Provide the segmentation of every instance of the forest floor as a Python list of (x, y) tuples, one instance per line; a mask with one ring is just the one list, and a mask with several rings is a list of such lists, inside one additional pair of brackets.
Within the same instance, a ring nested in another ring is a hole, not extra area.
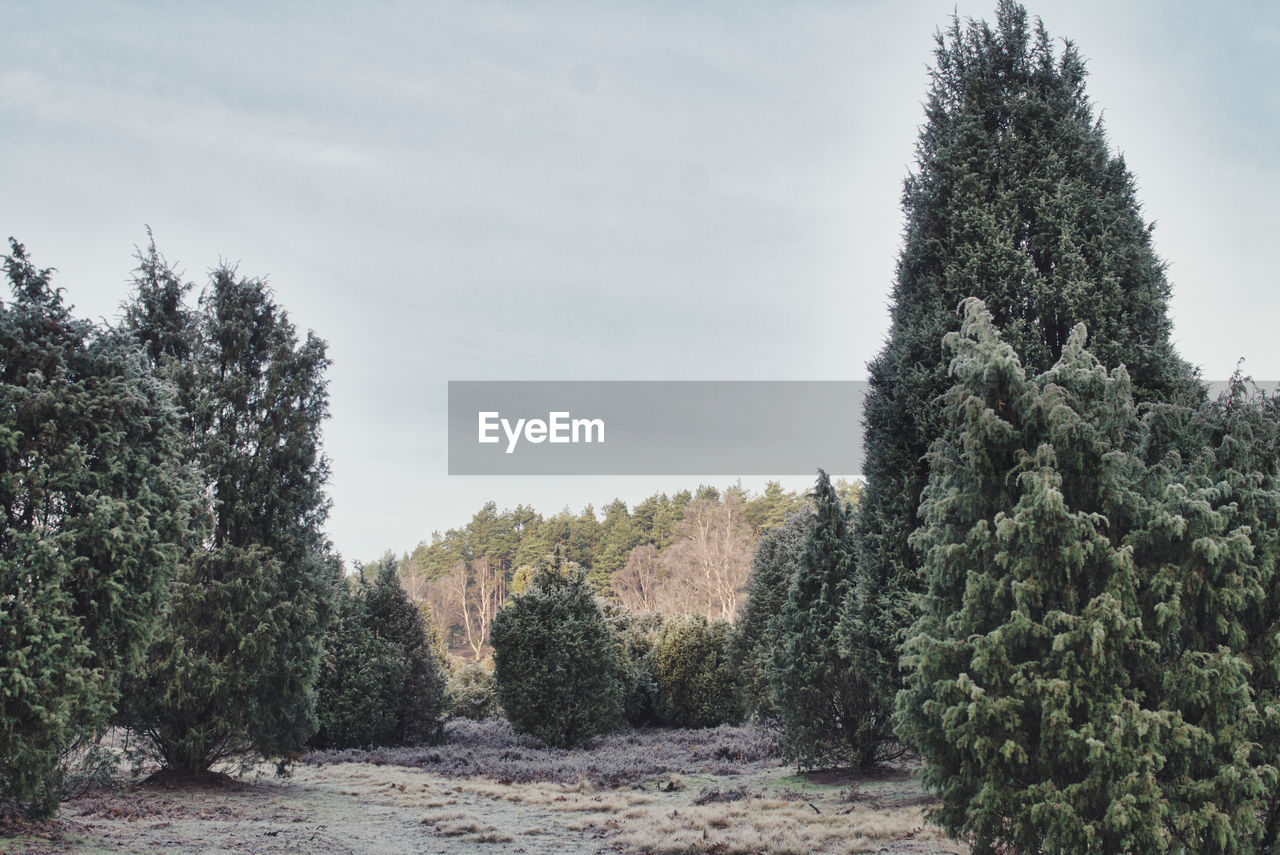
[(441, 746), (310, 753), (286, 778), (276, 778), (267, 766), (242, 778), (201, 785), (122, 780), (113, 788), (90, 792), (65, 802), (58, 818), (46, 824), (0, 830), (0, 853), (29, 855), (123, 853), (368, 853), (375, 854), (504, 852), (553, 855), (584, 853), (882, 853), (916, 855), (968, 852), (923, 819), (929, 800), (920, 788), (916, 767), (905, 764), (867, 774), (824, 772), (798, 775), (778, 758), (768, 735), (751, 728), (623, 732), (599, 739), (586, 749), (561, 751), (536, 747), (500, 721), (450, 723), (447, 742)]

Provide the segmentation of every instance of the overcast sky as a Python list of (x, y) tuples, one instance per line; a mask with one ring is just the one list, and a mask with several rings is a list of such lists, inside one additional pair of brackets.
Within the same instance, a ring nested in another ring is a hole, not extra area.
[[(201, 288), (220, 258), (239, 262), (241, 273), (266, 277), (296, 323), (330, 342), (332, 539), (347, 559), (369, 559), (464, 523), (487, 498), (549, 512), (698, 485), (699, 478), (451, 478), (445, 473), (447, 380), (862, 379), (888, 328), (886, 303), (901, 235), (900, 186), (911, 165), (935, 33), (951, 16), (992, 18), (994, 5), (967, 2), (657, 3), (41, 3), (7, 2), (0, 65), (0, 229), (24, 242), (37, 265), (52, 266), (80, 314), (114, 321), (148, 223), (162, 252)], [(1273, 255), (1280, 228), (1280, 7), (1270, 2), (1054, 2), (1030, 4), (1054, 36), (1072, 38), (1090, 64), (1089, 94), (1133, 172), (1172, 284), (1176, 345), (1210, 380), (1228, 377), (1239, 358), (1257, 379), (1280, 379), (1280, 285)]]

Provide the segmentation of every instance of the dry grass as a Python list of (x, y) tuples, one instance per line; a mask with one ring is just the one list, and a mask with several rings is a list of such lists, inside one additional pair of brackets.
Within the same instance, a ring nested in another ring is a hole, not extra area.
[[(687, 781), (670, 775), (637, 783), (626, 789), (600, 789), (589, 781), (552, 784), (501, 782), (476, 777), (443, 779), (412, 768), (340, 763), (322, 767), (328, 781), (359, 777), (406, 809), (433, 811), (422, 818), (440, 836), (476, 840), (485, 835), (505, 835), (505, 842), (529, 843), (529, 838), (570, 834), (601, 841), (601, 850), (659, 855), (686, 853), (856, 853), (863, 852), (960, 853), (967, 850), (948, 840), (924, 819), (925, 801), (908, 769), (861, 780), (855, 797), (846, 777), (824, 786), (775, 766), (731, 779), (704, 774)], [(467, 812), (446, 810), (451, 805), (466, 805)]]
[[(83, 797), (65, 805), (59, 826), (16, 837), (0, 835), (0, 853), (94, 855), (104, 852), (164, 852), (189, 855), (211, 851), (349, 853), (380, 855), (425, 852), (465, 855), (486, 846), (538, 855), (597, 855), (601, 853), (837, 853), (870, 852), (915, 855), (967, 852), (922, 819), (927, 802), (910, 767), (870, 776), (792, 775), (772, 752), (766, 736), (744, 729), (617, 734), (585, 751), (554, 751), (528, 746), (504, 728), (463, 723), (459, 745), (385, 752), (344, 752), (311, 757), (285, 781), (266, 776), (232, 790), (137, 787)], [(495, 739), (465, 763), (466, 751), (489, 735)]]

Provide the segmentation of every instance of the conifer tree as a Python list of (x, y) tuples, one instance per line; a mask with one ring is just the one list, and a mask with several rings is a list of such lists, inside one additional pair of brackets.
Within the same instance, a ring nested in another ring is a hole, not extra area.
[(154, 343), (172, 340), (168, 332), (181, 328), (182, 303), (165, 297), (181, 289), (151, 252), (140, 268), (138, 295), (125, 321), (154, 356), (168, 361), (188, 417), (191, 455), (201, 468), (212, 507), (207, 537), (186, 559), (171, 589), (170, 607), (144, 669), (133, 679), (119, 719), (141, 733), (169, 769), (186, 774), (200, 774), (218, 761), (250, 750), (283, 763), (299, 752), (315, 729), (314, 688), (340, 567), (320, 529), (329, 508), (323, 488), (328, 468), (320, 446), (321, 425), (327, 413), (325, 344), (311, 333), (299, 344), (294, 327), (261, 280), (244, 278), (225, 265), (214, 271), (195, 318), (189, 350)]
[(309, 744), (318, 748), (356, 747), (437, 742), (443, 734), (445, 680), (444, 665), (436, 648), (435, 632), (425, 619), (422, 611), (410, 601), (400, 582), (398, 561), (390, 553), (357, 574), (338, 608), (338, 615), (326, 637), (324, 664), (319, 682), (317, 706), (319, 729)]
[(791, 581), (802, 561), (812, 519), (811, 510), (806, 509), (789, 513), (784, 523), (767, 530), (760, 536), (754, 552), (746, 599), (735, 622), (731, 647), (731, 658), (740, 683), (744, 705), (749, 713), (763, 719), (776, 719), (768, 680), (768, 671), (778, 636), (778, 617), (784, 609)]
[(422, 611), (409, 598), (401, 584), (398, 561), (389, 554), (378, 562), (374, 580), (365, 595), (371, 631), (395, 646), (397, 656), (405, 662), (406, 670), (404, 678), (396, 688), (395, 723), (392, 739), (398, 743), (438, 742), (442, 736), (445, 682), (445, 664), (438, 654), (434, 627), (428, 624)]
[(324, 659), (317, 687), (317, 710), (318, 728), (308, 744), (316, 748), (364, 748), (396, 744), (397, 719), (401, 704), (400, 691), (408, 675), (408, 662), (391, 640), (379, 635), (371, 618), (366, 583), (358, 581), (356, 590), (341, 598), (326, 638)]
[(1084, 325), (1072, 332), (1055, 367), (1031, 379), (979, 300), (967, 302), (962, 332), (946, 337), (956, 381), (941, 407), (948, 427), (931, 451), (931, 476), (921, 508), (925, 524), (913, 538), (924, 553), (928, 603), (906, 648), (908, 687), (898, 698), (899, 730), (926, 758), (925, 782), (942, 797), (937, 817), (951, 834), (971, 834), (975, 853), (1243, 853), (1259, 851), (1261, 813), (1275, 796), (1274, 742), (1266, 743), (1276, 715), (1273, 657), (1264, 652), (1280, 630), (1273, 601), (1278, 500), (1274, 413), (1254, 402), (1250, 418), (1240, 418), (1241, 402), (1185, 407), (1165, 404), (1141, 416), (1125, 369), (1107, 373), (1084, 347)]
[(732, 626), (725, 620), (708, 621), (700, 612), (668, 618), (654, 633), (652, 654), (654, 675), (658, 690), (659, 712), (664, 723), (671, 726), (690, 728), (714, 727), (723, 724), (737, 725), (743, 718), (743, 710), (737, 683), (737, 673), (729, 654)]
[(802, 557), (790, 579), (785, 603), (776, 621), (776, 638), (768, 674), (773, 706), (782, 728), (782, 749), (802, 767), (810, 768), (824, 764), (868, 766), (882, 759), (885, 746), (875, 737), (883, 725), (876, 717), (877, 711), (868, 705), (868, 689), (839, 647), (836, 636), (841, 604), (847, 593), (853, 570), (852, 509), (838, 498), (826, 473), (820, 470), (812, 495), (813, 515), (808, 528)]
[(917, 611), (915, 596), (923, 590), (918, 557), (907, 540), (920, 521), (916, 512), (927, 478), (926, 451), (944, 427), (935, 400), (951, 385), (940, 347), (943, 335), (958, 328), (957, 305), (970, 295), (982, 298), (1027, 371), (1040, 372), (1055, 364), (1075, 323), (1087, 323), (1097, 357), (1107, 364), (1127, 366), (1137, 401), (1197, 399), (1199, 392), (1192, 373), (1172, 349), (1166, 305), (1170, 290), (1134, 193), (1134, 181), (1122, 158), (1114, 153), (1085, 93), (1085, 62), (1070, 41), (1058, 52), (1042, 23), (1031, 24), (1024, 8), (1011, 0), (1000, 0), (994, 24), (954, 21), (947, 32), (938, 36), (925, 122), (917, 144), (916, 167), (904, 186), (905, 236), (891, 298), (891, 330), (885, 347), (869, 366), (869, 389), (865, 404), (865, 489), (857, 527), (858, 583), (846, 606), (842, 637), (857, 669), (872, 682), (877, 706), (888, 710), (899, 687), (898, 652)]
[(555, 748), (573, 746), (617, 726), (623, 713), (623, 678), (617, 645), (582, 568), (563, 559), (559, 551), (550, 564), (539, 567), (524, 593), (516, 596), (497, 616), (493, 624), (494, 672), (498, 687), (498, 700), (516, 731), (533, 734)]
[(121, 675), (137, 666), (188, 533), (198, 485), (184, 464), (178, 416), (171, 389), (153, 375), (131, 340), (73, 317), (47, 271), (35, 268), (21, 244), (13, 240), (3, 266), (14, 296), (0, 305), (0, 624), (0, 800), (38, 816), (52, 813), (61, 794), (61, 757), (74, 744), (104, 729), (118, 694)]

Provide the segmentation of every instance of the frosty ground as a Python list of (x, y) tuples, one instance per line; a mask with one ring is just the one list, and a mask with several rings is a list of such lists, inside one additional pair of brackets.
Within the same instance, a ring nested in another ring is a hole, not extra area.
[(87, 793), (64, 804), (58, 820), (38, 827), (0, 832), (0, 852), (26, 855), (152, 852), (181, 853), (478, 853), (482, 852), (557, 853), (890, 853), (895, 855), (968, 852), (923, 819), (928, 803), (911, 763), (860, 776), (832, 772), (798, 775), (778, 757), (770, 734), (751, 727), (704, 730), (623, 731), (576, 750), (549, 750), (513, 734), (505, 721), (452, 721), (446, 743), (440, 746), (311, 753), (283, 780), (264, 768), (239, 780), (205, 785), (123, 781), (115, 788)]

